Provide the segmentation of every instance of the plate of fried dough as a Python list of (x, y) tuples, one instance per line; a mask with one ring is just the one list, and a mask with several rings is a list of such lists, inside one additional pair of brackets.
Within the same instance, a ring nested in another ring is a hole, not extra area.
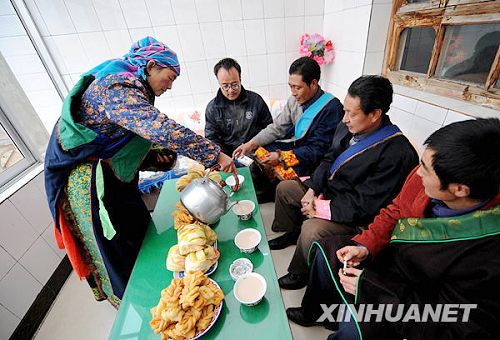
[(155, 334), (161, 334), (161, 340), (198, 339), (210, 330), (217, 320), (220, 314), (223, 304), (224, 295), (218, 284), (200, 271), (187, 274), (184, 278), (178, 279), (173, 279), (170, 285), (166, 288), (162, 290), (160, 300), (157, 306), (151, 308), (152, 318), (150, 325)]

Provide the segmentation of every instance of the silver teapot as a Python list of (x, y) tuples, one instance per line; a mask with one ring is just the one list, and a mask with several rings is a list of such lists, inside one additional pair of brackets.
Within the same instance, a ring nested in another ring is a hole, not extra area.
[(192, 180), (184, 189), (181, 193), (180, 198), (181, 202), (184, 206), (195, 218), (204, 223), (209, 224), (215, 224), (237, 202), (230, 203), (229, 199), (238, 188), (238, 179), (233, 192), (229, 194), (226, 193), (221, 185), (208, 178), (208, 173), (203, 177)]

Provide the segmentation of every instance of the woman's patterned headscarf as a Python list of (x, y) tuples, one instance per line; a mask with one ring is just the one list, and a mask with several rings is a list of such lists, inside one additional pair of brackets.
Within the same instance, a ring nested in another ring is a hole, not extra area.
[(180, 66), (175, 52), (162, 43), (153, 38), (148, 36), (140, 40), (133, 44), (129, 52), (121, 58), (107, 60), (84, 74), (85, 75), (93, 74), (98, 79), (102, 78), (109, 74), (126, 73), (131, 73), (144, 80), (146, 79), (146, 66), (149, 60), (154, 60), (156, 64), (161, 67), (168, 67), (177, 73), (177, 77), (180, 73)]

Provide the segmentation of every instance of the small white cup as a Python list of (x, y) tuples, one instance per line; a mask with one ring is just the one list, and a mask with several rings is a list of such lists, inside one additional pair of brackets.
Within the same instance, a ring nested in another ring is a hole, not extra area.
[[(241, 200), (232, 207), (233, 212), (242, 220), (247, 220), (251, 219), (253, 212), (255, 209), (255, 204), (253, 201), (247, 200)], [(243, 209), (246, 205), (249, 209)]]
[[(234, 187), (236, 184), (235, 180), (234, 175), (230, 175), (232, 176), (227, 177), (225, 181), (228, 186), (230, 186), (234, 191)], [(245, 180), (245, 177), (241, 175), (238, 174), (239, 186), (238, 190), (241, 189), (242, 186)]]

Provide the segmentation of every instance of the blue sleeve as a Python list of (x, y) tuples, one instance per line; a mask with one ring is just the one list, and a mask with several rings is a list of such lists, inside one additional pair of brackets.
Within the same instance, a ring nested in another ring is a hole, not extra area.
[(335, 98), (326, 105), (326, 106), (315, 118), (305, 136), (306, 140), (297, 147), (293, 149), (294, 153), (300, 162), (300, 164), (318, 164), (323, 158), (330, 146), (337, 126), (343, 116), (343, 106), (337, 98)]

